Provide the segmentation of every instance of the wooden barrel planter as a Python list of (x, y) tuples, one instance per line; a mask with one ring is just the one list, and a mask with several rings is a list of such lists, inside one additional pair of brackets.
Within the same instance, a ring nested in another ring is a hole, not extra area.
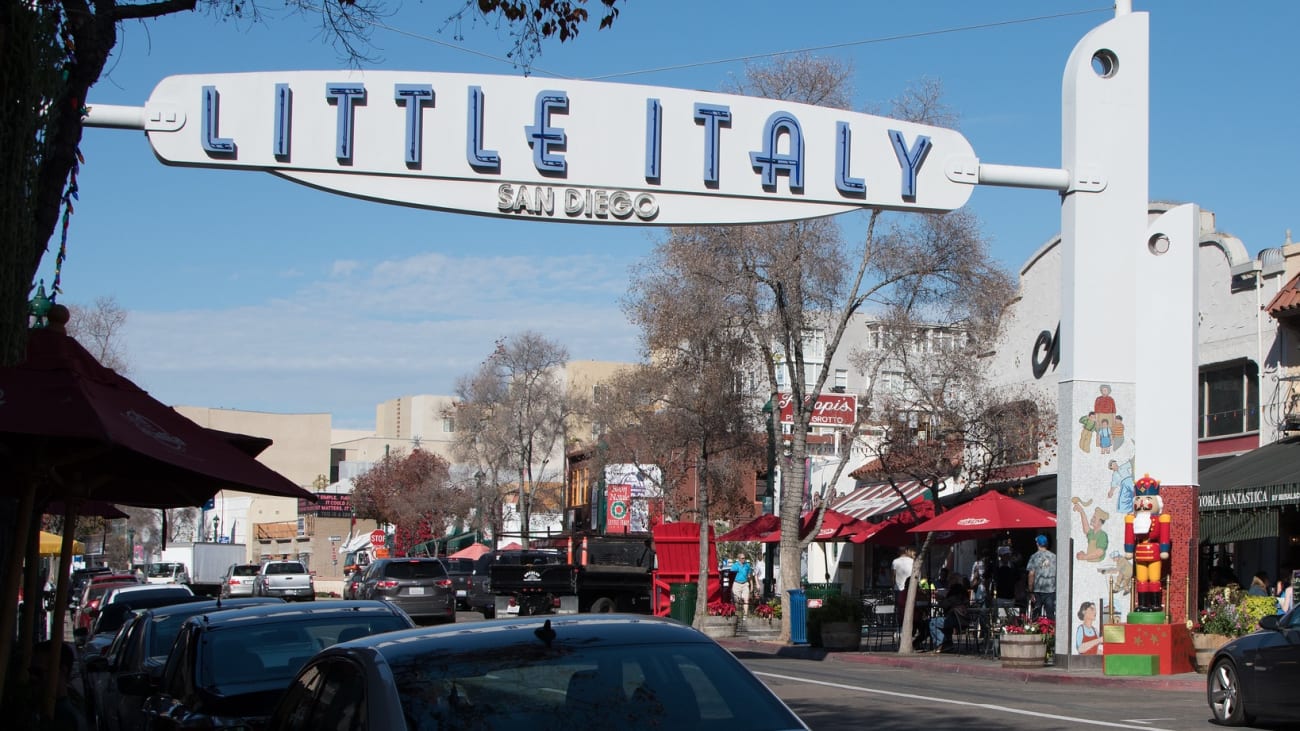
[(1191, 637), (1195, 651), (1195, 666), (1198, 673), (1207, 673), (1214, 654), (1218, 648), (1230, 641), (1231, 637), (1223, 635), (1198, 633), (1193, 633)]
[(1003, 668), (1040, 668), (1045, 666), (1047, 647), (1042, 634), (1017, 634), (1003, 633), (1000, 638), (1000, 657)]

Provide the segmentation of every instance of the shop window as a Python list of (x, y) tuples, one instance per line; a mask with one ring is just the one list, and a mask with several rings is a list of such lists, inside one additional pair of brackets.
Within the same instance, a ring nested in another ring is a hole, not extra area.
[(1212, 366), (1201, 370), (1199, 388), (1199, 437), (1204, 439), (1259, 431), (1259, 419), (1258, 366), (1254, 362), (1244, 361), (1227, 365)]

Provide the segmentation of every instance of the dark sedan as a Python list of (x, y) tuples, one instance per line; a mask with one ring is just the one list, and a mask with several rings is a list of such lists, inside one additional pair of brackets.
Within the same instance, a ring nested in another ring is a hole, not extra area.
[(418, 621), (456, 622), (456, 598), (452, 582), (442, 561), (435, 558), (394, 558), (376, 560), (366, 571), (360, 591), (363, 598), (385, 600), (393, 603)]
[(326, 727), (391, 731), (435, 729), (522, 730), (615, 728), (621, 731), (649, 729), (777, 731), (808, 728), (768, 688), (726, 650), (700, 632), (671, 620), (641, 616), (605, 614), (507, 619), (407, 631), (340, 644), (317, 655), (297, 674), (267, 726), (275, 731), (308, 731)]
[(156, 691), (144, 681), (117, 683), (121, 693), (139, 695), (151, 693), (142, 705), (143, 727), (157, 731), (185, 728), (258, 728), (283, 694), (290, 680), (320, 649), (349, 639), (414, 627), (410, 618), (390, 603), (373, 601), (333, 601), (300, 605), (276, 605), (227, 610), (189, 618), (182, 625), (169, 654)]
[(1215, 720), (1224, 725), (1253, 724), (1257, 718), (1295, 719), (1300, 716), (1300, 695), (1295, 690), (1300, 687), (1300, 607), (1282, 616), (1269, 615), (1259, 621), (1260, 630), (1227, 643), (1215, 653), (1207, 678), (1207, 699)]
[[(143, 727), (141, 711), (145, 695), (127, 695), (119, 692), (119, 683), (139, 688), (157, 684), (172, 644), (183, 623), (191, 617), (222, 611), (271, 604), (284, 605), (280, 598), (242, 598), (217, 601), (192, 598), (192, 601), (136, 611), (129, 614), (126, 622), (103, 654), (83, 657), (81, 675), (89, 711), (94, 715), (98, 731), (130, 731)], [(100, 616), (101, 621), (114, 610), (110, 609)]]

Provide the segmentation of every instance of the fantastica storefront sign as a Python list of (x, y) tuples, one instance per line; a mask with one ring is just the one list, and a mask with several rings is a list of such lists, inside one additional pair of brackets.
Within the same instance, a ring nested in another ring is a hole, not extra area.
[(538, 220), (658, 225), (752, 223), (806, 218), (871, 207), (939, 211), (962, 207), (972, 191), (971, 185), (947, 179), (944, 161), (975, 157), (969, 143), (955, 131), (840, 110), (750, 97), (636, 85), (498, 76), (385, 71), (381, 72), (269, 72), (168, 77), (155, 88), (145, 107), (145, 130), (158, 157), (168, 164), (265, 170), (301, 183), (356, 197), (429, 208)]
[(1300, 485), (1292, 484), (1288, 485), (1273, 485), (1236, 489), (1201, 492), (1198, 499), (1198, 508), (1203, 511), (1261, 507), (1300, 504)]

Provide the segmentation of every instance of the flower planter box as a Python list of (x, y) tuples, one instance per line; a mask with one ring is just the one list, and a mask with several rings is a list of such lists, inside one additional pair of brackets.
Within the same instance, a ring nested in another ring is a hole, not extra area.
[(857, 623), (849, 622), (829, 622), (821, 624), (821, 640), (823, 648), (827, 650), (856, 651), (860, 649), (861, 641), (861, 627)]
[(1047, 647), (1043, 634), (1019, 633), (1021, 634), (1003, 633), (1000, 637), (1000, 656), (1003, 668), (1041, 668), (1046, 664)]
[(735, 637), (736, 635), (737, 623), (737, 616), (729, 616), (731, 617), (710, 615), (705, 617), (700, 629), (705, 634), (713, 639)]

